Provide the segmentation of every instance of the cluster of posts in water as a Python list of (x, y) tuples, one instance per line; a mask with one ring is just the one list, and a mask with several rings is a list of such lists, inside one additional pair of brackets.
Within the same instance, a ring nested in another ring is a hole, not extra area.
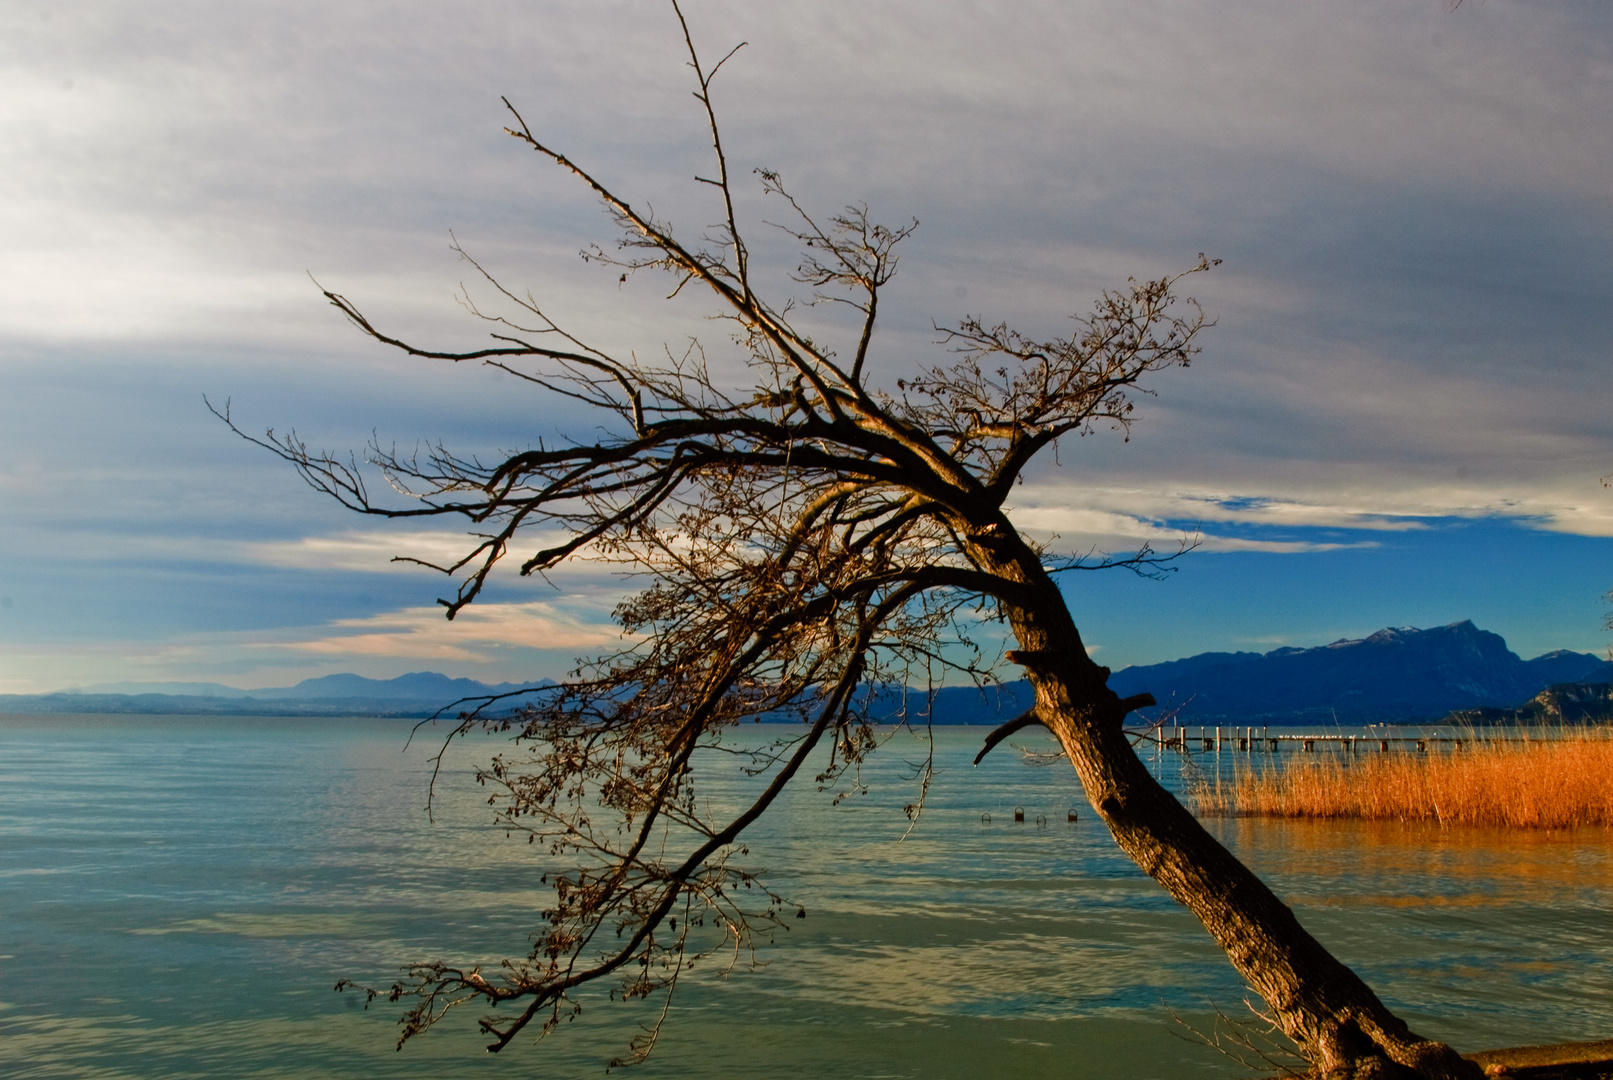
[(1304, 751), (1315, 752), (1319, 746), (1333, 745), (1351, 754), (1362, 750), (1386, 752), (1392, 749), (1427, 751), (1431, 745), (1448, 747), (1459, 750), (1468, 744), (1528, 741), (1524, 736), (1481, 736), (1474, 734), (1413, 735), (1361, 734), (1271, 733), (1269, 727), (1216, 727), (1199, 726), (1195, 736), (1191, 727), (1173, 725), (1135, 733), (1141, 740), (1165, 749), (1177, 749), (1185, 753), (1229, 750), (1278, 753), (1285, 744), (1302, 747)]
[[(1026, 821), (1026, 812), (1022, 806), (1016, 806), (1013, 810), (1013, 819), (1015, 823), (1023, 825)], [(1038, 828), (1046, 828), (1048, 824), (1048, 819), (1046, 815), (1038, 814), (1034, 820)], [(1078, 812), (1072, 808), (1067, 811), (1067, 823), (1073, 824), (1078, 822)], [(992, 814), (983, 812), (980, 819), (982, 824), (988, 825), (992, 824)]]

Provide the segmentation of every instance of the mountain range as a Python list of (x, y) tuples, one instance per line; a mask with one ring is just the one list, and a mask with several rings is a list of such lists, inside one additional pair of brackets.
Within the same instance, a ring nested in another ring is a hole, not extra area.
[[(1182, 723), (1269, 724), (1363, 723), (1435, 720), (1460, 711), (1479, 718), (1521, 708), (1547, 688), (1563, 684), (1601, 684), (1613, 681), (1613, 664), (1596, 655), (1559, 650), (1525, 661), (1509, 650), (1503, 638), (1464, 621), (1432, 629), (1388, 628), (1359, 640), (1342, 640), (1314, 648), (1282, 648), (1268, 652), (1211, 652), (1159, 664), (1127, 667), (1111, 674), (1110, 685), (1121, 697), (1148, 691)], [(293, 686), (248, 691), (212, 683), (112, 683), (45, 695), (0, 695), (0, 713), (141, 713), (146, 714), (427, 716), (459, 700), (552, 684), (486, 683), (421, 671), (385, 681), (343, 673), (305, 680)], [(927, 709), (938, 724), (996, 724), (1020, 714), (1032, 700), (1029, 685), (1020, 679), (981, 691), (973, 687), (945, 687), (930, 699), (915, 690), (906, 693), (910, 713), (920, 715)], [(891, 695), (892, 710), (902, 694)]]
[(1525, 661), (1509, 650), (1501, 635), (1479, 629), (1469, 620), (1431, 629), (1385, 628), (1365, 638), (1305, 649), (1283, 648), (1268, 652), (1207, 653), (1173, 662), (1121, 669), (1110, 678), (1110, 686), (1122, 696), (1148, 691), (1166, 708), (1179, 708), (1182, 722), (1260, 724), (1400, 722), (1441, 718), (1455, 711), (1520, 706), (1551, 685), (1567, 683), (1605, 683), (1613, 679), (1613, 666), (1603, 656), (1559, 650)]
[(553, 682), (487, 684), (467, 678), (453, 678), (433, 672), (417, 672), (385, 680), (344, 673), (307, 679), (288, 687), (245, 690), (215, 683), (113, 683), (97, 684), (66, 693), (101, 695), (135, 695), (152, 694), (240, 699), (309, 700), (366, 699), (370, 700), (437, 699), (452, 700), (463, 697), (505, 693), (536, 685), (548, 685)]
[(343, 673), (307, 679), (288, 687), (245, 690), (214, 683), (107, 683), (57, 693), (33, 695), (0, 695), (0, 713), (108, 713), (189, 715), (223, 715), (428, 717), (462, 699), (513, 693), (523, 689), (553, 685), (549, 678), (537, 682), (488, 684), (466, 678), (453, 678), (434, 672), (418, 672), (384, 680)]

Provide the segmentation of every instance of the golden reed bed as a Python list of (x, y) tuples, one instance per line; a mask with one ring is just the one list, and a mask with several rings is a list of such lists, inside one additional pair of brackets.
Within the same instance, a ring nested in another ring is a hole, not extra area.
[(1203, 782), (1190, 793), (1190, 806), (1201, 816), (1237, 815), (1419, 821), (1539, 828), (1613, 824), (1613, 732), (1603, 728), (1558, 739), (1492, 744), (1476, 739), (1461, 749), (1425, 752), (1295, 754), (1259, 770), (1240, 768), (1229, 782)]

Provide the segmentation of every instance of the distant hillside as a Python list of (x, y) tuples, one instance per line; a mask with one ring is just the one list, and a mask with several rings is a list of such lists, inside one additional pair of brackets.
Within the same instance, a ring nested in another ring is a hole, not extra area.
[(452, 678), (436, 673), (418, 672), (384, 681), (351, 674), (339, 674), (304, 680), (294, 686), (246, 691), (210, 683), (101, 684), (84, 690), (38, 695), (0, 695), (0, 713), (110, 713), (119, 714), (335, 716), (348, 715), (427, 717), (461, 699), (509, 693), (531, 686), (552, 685), (552, 679), (533, 684), (505, 683), (491, 685), (464, 678)]
[[(1311, 649), (1283, 648), (1268, 652), (1213, 652), (1153, 665), (1128, 667), (1112, 674), (1109, 684), (1122, 697), (1149, 691), (1163, 706), (1181, 706), (1181, 722), (1199, 724), (1355, 724), (1439, 720), (1458, 710), (1487, 709), (1472, 722), (1521, 717), (1585, 716), (1572, 705), (1554, 712), (1549, 704), (1524, 704), (1572, 693), (1595, 695), (1595, 687), (1581, 686), (1613, 680), (1613, 664), (1595, 655), (1558, 650), (1525, 662), (1508, 649), (1503, 638), (1465, 621), (1434, 629), (1387, 628), (1361, 640), (1343, 640)], [(919, 691), (907, 691), (907, 714), (919, 719), (928, 711), (936, 724), (1001, 724), (1019, 715), (1033, 703), (1029, 683), (1019, 679), (983, 691), (969, 686), (938, 690), (931, 702)], [(874, 711), (894, 714), (902, 703), (899, 689)]]
[(1598, 656), (1559, 650), (1526, 662), (1510, 651), (1501, 637), (1464, 621), (1435, 629), (1387, 628), (1361, 640), (1344, 640), (1309, 649), (1284, 648), (1265, 653), (1209, 653), (1167, 663), (1126, 668), (1111, 676), (1110, 685), (1122, 696), (1147, 691), (1163, 704), (1180, 705), (1182, 721), (1279, 724), (1339, 722), (1350, 724), (1436, 719), (1458, 710), (1517, 707), (1553, 684), (1606, 682), (1613, 677), (1613, 666)]
[(1448, 719), (1454, 723), (1475, 725), (1501, 723), (1541, 724), (1605, 722), (1613, 717), (1613, 686), (1608, 683), (1571, 683), (1553, 684), (1519, 707), (1507, 709), (1482, 707), (1454, 712)]
[[(1509, 650), (1502, 638), (1465, 621), (1433, 629), (1389, 628), (1367, 637), (1307, 649), (1285, 648), (1267, 652), (1214, 652), (1154, 665), (1128, 667), (1111, 675), (1110, 686), (1122, 696), (1148, 691), (1163, 705), (1178, 706), (1184, 723), (1267, 724), (1400, 722), (1437, 719), (1462, 711), (1478, 719), (1531, 709), (1540, 714), (1546, 705), (1525, 705), (1548, 688), (1613, 682), (1613, 664), (1598, 656), (1559, 650), (1525, 662)], [(40, 695), (0, 695), (0, 712), (119, 713), (219, 715), (428, 716), (460, 699), (520, 690), (523, 684), (489, 684), (422, 671), (383, 681), (344, 673), (305, 680), (291, 687), (244, 691), (215, 684), (106, 684), (81, 692)], [(972, 687), (941, 689), (931, 701), (919, 691), (906, 692), (908, 714), (920, 718), (927, 710), (937, 724), (997, 724), (1018, 715), (1032, 703), (1028, 685), (1022, 679), (983, 692)], [(892, 688), (884, 711), (897, 712), (903, 698), (899, 688)]]
[(552, 679), (535, 684), (517, 683), (487, 684), (467, 678), (453, 678), (433, 672), (416, 672), (384, 680), (343, 673), (302, 680), (294, 686), (245, 690), (214, 683), (188, 683), (182, 682), (148, 683), (133, 682), (98, 684), (64, 693), (95, 695), (147, 695), (224, 697), (284, 700), (365, 698), (374, 700), (443, 698), (450, 701), (461, 697), (508, 692), (532, 685), (548, 685)]

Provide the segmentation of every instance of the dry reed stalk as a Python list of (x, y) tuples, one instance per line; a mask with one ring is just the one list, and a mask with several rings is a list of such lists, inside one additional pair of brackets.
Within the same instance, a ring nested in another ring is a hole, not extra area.
[(1206, 817), (1234, 815), (1420, 821), (1533, 828), (1563, 828), (1581, 825), (1613, 825), (1613, 732), (1602, 730), (1555, 739), (1510, 743), (1487, 743), (1480, 739), (1466, 740), (1464, 749), (1415, 753), (1330, 754), (1311, 760), (1290, 758), (1282, 767), (1238, 770), (1229, 783), (1205, 782), (1190, 794), (1195, 812)]

